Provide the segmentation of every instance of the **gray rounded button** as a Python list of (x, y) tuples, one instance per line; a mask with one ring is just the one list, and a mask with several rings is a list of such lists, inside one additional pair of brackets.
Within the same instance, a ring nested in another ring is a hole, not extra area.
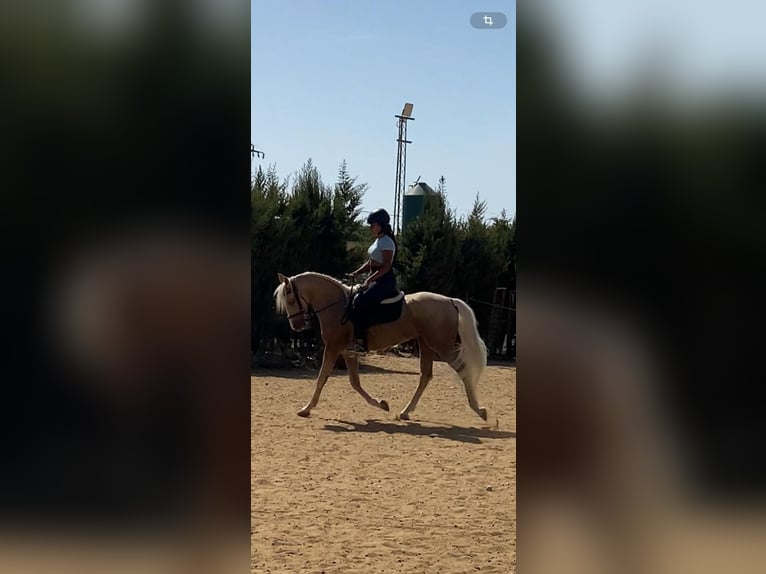
[(471, 15), (470, 19), (471, 27), (483, 29), (499, 29), (504, 27), (507, 23), (507, 18), (505, 14), (500, 12), (477, 12)]

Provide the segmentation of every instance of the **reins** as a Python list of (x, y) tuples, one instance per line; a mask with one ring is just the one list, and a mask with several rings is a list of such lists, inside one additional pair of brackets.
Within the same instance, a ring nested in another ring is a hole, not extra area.
[[(287, 319), (291, 319), (303, 314), (306, 322), (310, 322), (312, 314), (315, 315), (327, 309), (344, 302), (348, 302), (348, 297), (346, 297), (345, 291), (343, 291), (344, 297), (344, 301), (336, 301), (317, 310), (314, 310), (310, 303), (298, 292), (297, 284), (292, 281), (292, 279), (288, 279), (288, 285), (290, 286), (291, 292), (295, 295), (299, 308), (299, 312), (287, 316)], [(302, 301), (306, 303), (306, 307), (304, 308)], [(321, 274), (316, 276), (321, 277)]]

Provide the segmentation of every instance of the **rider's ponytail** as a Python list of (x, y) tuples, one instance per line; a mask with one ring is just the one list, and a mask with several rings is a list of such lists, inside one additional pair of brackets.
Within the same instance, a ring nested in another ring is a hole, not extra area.
[(392, 261), (392, 268), (395, 268), (395, 262), (399, 252), (398, 245), (397, 241), (390, 223), (383, 224), (381, 227), (383, 234), (391, 238), (394, 243), (395, 248), (394, 255)]

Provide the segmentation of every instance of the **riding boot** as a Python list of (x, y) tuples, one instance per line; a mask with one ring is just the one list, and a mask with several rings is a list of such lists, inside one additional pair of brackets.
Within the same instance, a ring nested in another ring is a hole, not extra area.
[(367, 342), (366, 329), (360, 325), (354, 324), (354, 338), (351, 344), (348, 348), (349, 351), (356, 353), (365, 353), (368, 351), (367, 346)]

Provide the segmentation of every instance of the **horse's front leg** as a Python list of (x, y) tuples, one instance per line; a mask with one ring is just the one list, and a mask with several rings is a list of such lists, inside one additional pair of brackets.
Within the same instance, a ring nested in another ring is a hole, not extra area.
[(380, 408), (385, 411), (389, 411), (389, 404), (384, 400), (375, 398), (370, 395), (362, 388), (359, 375), (358, 366), (358, 357), (356, 353), (346, 352), (345, 357), (350, 381), (352, 388), (360, 394), (368, 404)]
[(304, 417), (308, 417), (311, 410), (317, 405), (323, 388), (334, 366), (336, 360), (339, 353), (337, 349), (325, 346), (322, 363), (319, 375), (316, 381), (313, 395), (308, 404), (298, 411), (297, 415)]

